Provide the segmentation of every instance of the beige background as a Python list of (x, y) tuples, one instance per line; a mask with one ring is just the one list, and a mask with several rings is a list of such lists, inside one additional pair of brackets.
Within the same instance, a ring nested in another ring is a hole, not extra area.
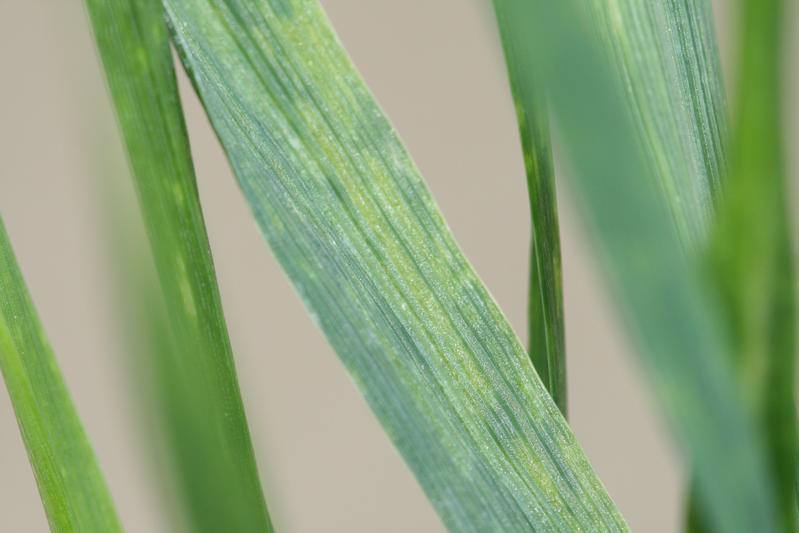
[[(125, 166), (81, 3), (52, 0), (0, 0), (0, 208), (30, 288), (109, 482), (126, 528), (132, 532), (168, 532), (168, 514), (141, 427), (115, 308), (102, 200), (105, 188), (119, 186), (130, 196)], [(202, 111), (184, 79), (182, 86), (203, 201), (243, 392), (270, 507), (279, 532), (435, 532), (443, 529), (430, 505), (351, 384), (342, 366), (311, 322), (258, 233)], [(524, 335), (528, 226), (527, 202), (516, 128), (487, 2), (480, 0), (324, 0), (324, 4), (355, 61), (411, 150), (462, 247), (520, 334)], [(571, 420), (576, 434), (634, 531), (671, 532), (679, 527), (682, 479), (676, 459), (597, 280), (595, 265), (567, 201), (562, 204)], [(6, 393), (0, 394), (0, 532), (46, 532), (46, 524)]]

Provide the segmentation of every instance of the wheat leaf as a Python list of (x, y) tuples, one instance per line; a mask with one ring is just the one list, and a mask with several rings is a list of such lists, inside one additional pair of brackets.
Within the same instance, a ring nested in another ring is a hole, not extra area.
[(510, 85), (514, 100), (524, 157), (530, 203), (532, 232), (530, 255), (528, 297), (528, 349), (536, 370), (562, 412), (567, 413), (567, 390), (561, 259), (554, 170), (546, 103), (540, 83), (525, 75), (531, 71), (519, 67), (531, 53), (526, 35), (515, 31), (516, 27), (506, 16), (503, 0), (493, 0), (508, 71)]
[[(670, 104), (665, 100), (650, 101), (651, 110), (630, 109), (630, 91), (670, 99), (669, 89), (683, 87), (684, 77), (628, 75), (619, 79), (618, 56), (607, 52), (608, 37), (603, 37), (597, 27), (624, 20), (623, 13), (609, 21), (596, 15), (596, 5), (573, 1), (513, 1), (513, 20), (526, 29), (536, 52), (525, 68), (540, 69), (539, 79), (545, 80), (556, 125), (573, 168), (570, 181), (600, 250), (615, 295), (650, 374), (656, 392), (691, 468), (695, 471), (700, 498), (714, 527), (722, 531), (772, 531), (777, 525), (772, 484), (763, 443), (743, 399), (730, 362), (733, 345), (724, 328), (724, 317), (699, 265), (697, 245), (706, 241), (712, 206), (706, 196), (712, 191), (709, 167), (683, 176), (671, 176), (678, 193), (670, 192), (657, 165), (658, 146), (671, 147), (668, 136), (645, 138), (647, 117)], [(644, 28), (652, 11), (674, 9), (665, 2), (612, 2), (626, 13), (637, 13)], [(697, 150), (680, 155), (678, 139), (673, 155), (678, 169), (696, 167), (700, 161)], [(648, 68), (658, 69), (658, 58), (646, 58), (652, 47), (636, 48)], [(689, 138), (700, 126), (690, 122), (685, 125)], [(682, 115), (702, 122), (689, 107)], [(686, 57), (675, 50), (669, 63)], [(675, 10), (666, 19), (673, 20)]]
[(782, 44), (785, 6), (778, 0), (749, 0), (742, 2), (739, 19), (741, 23), (738, 76), (729, 180), (719, 207), (719, 214), (711, 245), (713, 280), (718, 284), (728, 317), (729, 330), (734, 340), (735, 362), (746, 391), (746, 397), (769, 443), (771, 468), (777, 485), (781, 514), (781, 526), (784, 531), (795, 531), (796, 435), (795, 384), (795, 277), (787, 201), (788, 195), (783, 150)]
[(709, 0), (668, 0), (649, 2), (630, 0), (590, 0), (586, 5), (586, 14), (592, 21), (591, 28), (597, 35), (609, 57), (616, 76), (623, 80), (625, 106), (632, 116), (639, 144), (643, 151), (648, 174), (654, 177), (666, 202), (684, 248), (690, 252), (704, 249), (714, 218), (714, 204), (726, 172), (726, 144), (727, 130), (726, 105), (712, 20), (711, 6)]
[(196, 184), (169, 46), (169, 37), (162, 6), (159, 0), (86, 0), (128, 155), (165, 302), (167, 324), (159, 327), (159, 350), (152, 370), (166, 435), (194, 530), (244, 532), (273, 530), (265, 504), (239, 389)]
[(2, 220), (0, 220), (0, 365), (35, 476), (52, 532), (117, 532), (121, 529), (110, 494), (37, 315), (12, 251)]
[(591, 530), (618, 531), (627, 528), (536, 374), (524, 348), (456, 245), (415, 166), (339, 44), (316, 0), (222, 1), (165, 0), (176, 43), (264, 235), (313, 315), (448, 527), (458, 531)]

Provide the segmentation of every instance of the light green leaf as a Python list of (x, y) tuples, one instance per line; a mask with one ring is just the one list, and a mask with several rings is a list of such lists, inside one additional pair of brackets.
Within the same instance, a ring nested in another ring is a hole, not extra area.
[(260, 226), (283, 267), (448, 527), (458, 531), (522, 531), (627, 530), (625, 525), (558, 410), (535, 373), (528, 355), (455, 243), (411, 160), (338, 42), (316, 0), (220, 1), (164, 0), (175, 41)]
[(33, 305), (15, 259), (3, 223), (0, 219), (0, 365), (34, 473), (52, 532), (117, 532), (121, 529), (111, 497)]
[[(601, 252), (612, 287), (678, 441), (696, 476), (699, 496), (714, 526), (723, 531), (772, 531), (777, 525), (773, 490), (762, 441), (743, 399), (729, 359), (733, 346), (724, 328), (723, 314), (703, 275), (699, 253), (691, 252), (701, 240), (707, 214), (705, 173), (695, 171), (678, 179), (690, 181), (683, 186), (675, 180), (676, 195), (664, 187), (652, 145), (665, 144), (666, 137), (641, 138), (648, 114), (629, 107), (630, 83), (644, 83), (640, 90), (646, 93), (650, 83), (659, 83), (651, 95), (679, 86), (680, 77), (657, 81), (631, 74), (621, 77), (596, 27), (625, 20), (622, 14), (608, 20), (596, 16), (595, 6), (576, 1), (520, 0), (513, 2), (513, 20), (527, 30), (537, 52), (526, 67), (540, 70), (539, 79), (545, 80), (556, 125), (572, 167), (571, 184)], [(640, 24), (646, 25), (656, 4), (665, 10), (668, 5), (655, 2), (615, 2), (633, 11), (640, 9)], [(658, 100), (648, 105), (668, 107), (667, 102)], [(651, 48), (633, 48), (644, 57)], [(698, 128), (688, 126), (689, 137)]]
[(519, 68), (530, 54), (529, 46), (531, 42), (524, 31), (518, 32), (507, 15), (503, 0), (493, 0), (507, 65), (510, 84), (515, 106), (524, 156), (530, 202), (532, 228), (528, 305), (528, 349), (534, 365), (543, 382), (564, 415), (567, 411), (567, 393), (565, 339), (563, 315), (562, 277), (559, 232), (553, 162), (546, 103), (540, 83), (527, 76), (530, 70)]
[(208, 532), (244, 532), (273, 530), (265, 504), (240, 394), (199, 199), (176, 83), (163, 8), (158, 0), (86, 0), (126, 147), (164, 298), (168, 324), (159, 328), (159, 349), (153, 372), (167, 437), (194, 530)]

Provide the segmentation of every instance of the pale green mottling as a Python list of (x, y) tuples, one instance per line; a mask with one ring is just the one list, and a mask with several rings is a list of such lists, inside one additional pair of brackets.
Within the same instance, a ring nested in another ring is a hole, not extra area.
[(334, 36), (316, 0), (294, 0), (289, 18), (277, 2), (164, 0), (174, 38), (263, 233), (300, 294), (449, 528), (460, 531), (591, 530), (626, 531), (626, 526), (536, 375), (523, 346), (458, 248), (410, 158)]

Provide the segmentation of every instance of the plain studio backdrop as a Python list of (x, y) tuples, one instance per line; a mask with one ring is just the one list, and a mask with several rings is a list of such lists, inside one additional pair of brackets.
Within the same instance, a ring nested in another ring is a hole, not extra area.
[[(27, 282), (128, 532), (169, 532), (169, 508), (149, 448), (128, 357), (114, 289), (115, 277), (109, 249), (107, 191), (122, 190), (127, 208), (136, 210), (127, 169), (81, 2), (0, 0), (0, 155), (0, 208)], [(245, 403), (269, 506), (280, 532), (436, 532), (444, 530), (432, 508), (296, 296), (261, 237), (198, 102), (181, 71), (181, 86), (201, 195)], [(525, 334), (529, 219), (521, 150), (503, 65), (487, 0), (324, 0), (324, 4), (342, 40), (419, 165), (461, 247), (523, 339)], [(571, 424), (604, 483), (634, 530), (660, 533), (679, 529), (684, 481), (677, 458), (600, 282), (590, 245), (561, 186), (560, 190)], [(7, 532), (45, 532), (47, 525), (6, 392), (0, 393), (0, 530)], [(729, 66), (729, 8), (722, 0), (717, 7), (725, 60)]]

